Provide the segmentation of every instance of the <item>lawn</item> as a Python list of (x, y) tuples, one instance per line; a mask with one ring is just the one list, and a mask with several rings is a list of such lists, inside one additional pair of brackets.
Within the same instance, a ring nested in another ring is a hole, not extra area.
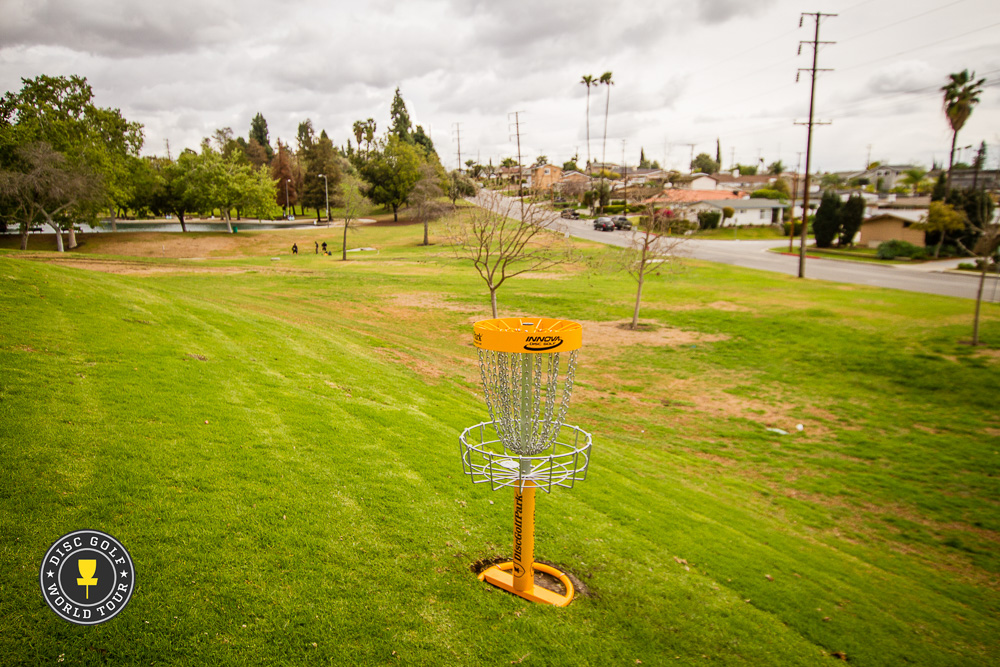
[[(499, 292), (501, 315), (540, 314), (584, 322), (584, 342), (569, 420), (594, 434), (593, 462), (586, 482), (538, 498), (536, 557), (570, 570), (588, 590), (564, 610), (537, 606), (479, 583), (471, 569), (477, 560), (510, 554), (512, 495), (472, 486), (462, 475), (457, 438), (462, 429), (485, 419), (470, 323), (489, 316), (488, 297), (478, 276), (440, 241), (424, 249), (420, 225), (382, 222), (352, 232), (350, 261), (287, 249), (340, 239), (325, 229), (238, 234), (93, 235), (73, 254), (0, 250), (0, 569), (0, 664), (165, 664), (634, 665), (685, 664), (814, 665), (845, 658), (854, 665), (982, 665), (1000, 662), (1000, 512), (1000, 424), (995, 401), (1000, 389), (1000, 308), (984, 304), (983, 348), (969, 348), (972, 301), (813, 281), (693, 261), (682, 274), (654, 279), (645, 286), (641, 333), (617, 326), (630, 318), (634, 285), (626, 275), (593, 275), (580, 264), (510, 280)], [(136, 591), (128, 607), (111, 622), (91, 628), (67, 624), (46, 608), (38, 587), (39, 560), (56, 537), (80, 528), (104, 529), (126, 545), (136, 563)], [(611, 251), (580, 242), (585, 254)]]

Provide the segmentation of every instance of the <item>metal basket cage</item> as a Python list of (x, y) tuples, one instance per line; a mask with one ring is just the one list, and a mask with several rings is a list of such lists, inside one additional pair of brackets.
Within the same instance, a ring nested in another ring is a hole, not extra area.
[(483, 422), (463, 430), (459, 438), (464, 473), (470, 476), (474, 484), (488, 483), (493, 490), (509, 487), (523, 488), (530, 486), (549, 492), (555, 487), (572, 488), (576, 481), (585, 481), (589, 464), (592, 441), (590, 434), (575, 426), (562, 424), (553, 435), (550, 445), (543, 451), (530, 455), (521, 455), (507, 448), (500, 436), (496, 422)]

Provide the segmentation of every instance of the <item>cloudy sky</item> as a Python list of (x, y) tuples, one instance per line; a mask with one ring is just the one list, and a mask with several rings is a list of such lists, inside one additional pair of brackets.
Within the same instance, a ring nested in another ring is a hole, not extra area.
[[(271, 140), (293, 141), (298, 123), (308, 117), (338, 144), (347, 142), (353, 121), (373, 117), (380, 133), (387, 127), (393, 90), (399, 85), (412, 117), (430, 133), (446, 166), (456, 165), (456, 123), (461, 134), (462, 159), (498, 160), (516, 154), (511, 111), (520, 113), (522, 156), (527, 164), (542, 153), (555, 162), (587, 155), (586, 92), (580, 76), (611, 71), (616, 85), (591, 89), (590, 154), (618, 161), (637, 162), (639, 151), (670, 166), (686, 169), (692, 150), (713, 154), (720, 139), (724, 165), (780, 159), (793, 168), (806, 143), (806, 128), (792, 124), (808, 116), (809, 76), (795, 82), (797, 69), (811, 66), (811, 49), (798, 43), (814, 37), (812, 17), (799, 24), (800, 11), (837, 13), (820, 24), (820, 40), (837, 42), (820, 48), (819, 67), (832, 68), (818, 77), (816, 119), (833, 122), (815, 131), (813, 169), (823, 170), (862, 168), (867, 158), (930, 165), (933, 159), (946, 163), (951, 134), (942, 113), (939, 89), (949, 73), (969, 68), (988, 80), (981, 102), (959, 136), (959, 146), (988, 142), (992, 169), (1000, 157), (1000, 3), (995, 0), (822, 0), (818, 4), (781, 0), (409, 0), (289, 0), (280, 3), (255, 0), (0, 0), (0, 83), (5, 91), (20, 89), (20, 79), (44, 75), (84, 75), (94, 87), (98, 106), (119, 107), (127, 118), (145, 125), (145, 154), (164, 154), (167, 140), (174, 154), (224, 126), (245, 137), (257, 111), (268, 120)], [(606, 149), (603, 143), (606, 97), (610, 89)]]

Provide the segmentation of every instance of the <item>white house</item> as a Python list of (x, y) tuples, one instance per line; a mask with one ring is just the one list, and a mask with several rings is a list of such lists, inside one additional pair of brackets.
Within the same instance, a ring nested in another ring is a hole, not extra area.
[[(769, 225), (775, 222), (781, 224), (784, 219), (784, 210), (787, 204), (777, 200), (758, 198), (750, 198), (746, 199), (738, 199), (712, 200), (699, 202), (704, 205), (706, 210), (721, 210), (727, 207), (734, 209), (734, 216), (726, 220), (720, 221), (720, 226), (732, 227)], [(778, 211), (776, 220), (774, 213)]]

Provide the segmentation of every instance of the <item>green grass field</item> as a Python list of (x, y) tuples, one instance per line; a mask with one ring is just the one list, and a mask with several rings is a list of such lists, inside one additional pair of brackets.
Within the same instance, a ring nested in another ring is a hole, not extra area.
[[(305, 248), (330, 230), (91, 238), (74, 254), (0, 252), (0, 664), (66, 664), (660, 665), (664, 664), (821, 665), (845, 658), (854, 665), (983, 665), (1000, 663), (1000, 415), (1000, 308), (984, 305), (983, 348), (969, 348), (972, 301), (813, 281), (691, 261), (685, 273), (646, 284), (642, 333), (618, 328), (631, 314), (634, 285), (626, 275), (594, 275), (575, 265), (511, 280), (499, 293), (501, 315), (546, 315), (584, 322), (584, 342), (569, 420), (594, 433), (593, 463), (586, 482), (538, 498), (536, 557), (569, 569), (590, 591), (563, 610), (536, 606), (480, 583), (470, 568), (477, 560), (510, 554), (512, 494), (490, 492), (463, 479), (457, 437), (463, 428), (487, 419), (471, 337), (471, 322), (489, 317), (488, 296), (479, 277), (440, 243), (420, 248), (420, 226), (380, 224), (352, 233), (351, 245), (378, 249), (339, 258), (287, 254), (293, 240)], [(137, 589), (129, 606), (111, 622), (90, 628), (65, 623), (46, 607), (38, 587), (39, 560), (56, 537), (80, 528), (104, 529), (128, 546), (137, 567)], [(581, 243), (587, 254), (609, 251)]]

